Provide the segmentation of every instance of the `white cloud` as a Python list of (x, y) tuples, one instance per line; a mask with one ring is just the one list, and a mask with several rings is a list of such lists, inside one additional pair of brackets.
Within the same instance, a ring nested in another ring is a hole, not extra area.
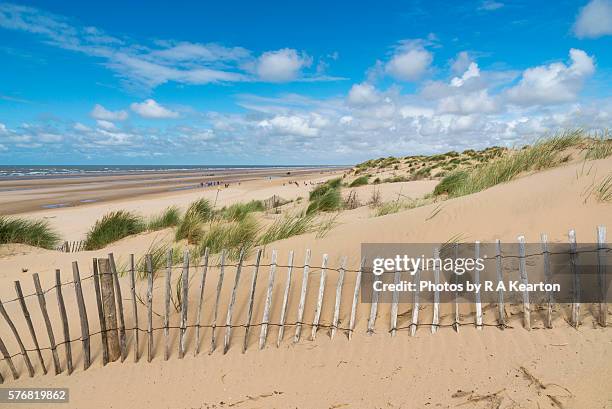
[(575, 35), (579, 38), (595, 38), (607, 35), (612, 35), (612, 0), (591, 0), (580, 12), (573, 27)]
[(480, 76), (480, 72), (479, 68), (477, 64), (473, 62), (471, 62), (466, 70), (461, 77), (454, 77), (451, 81), (451, 86), (460, 87), (465, 84), (465, 82), (472, 78), (477, 78)]
[(373, 85), (366, 83), (360, 84), (354, 84), (351, 88), (348, 95), (348, 103), (355, 105), (366, 105), (375, 103), (379, 101), (381, 97), (379, 93)]
[(0, 134), (4, 134), (8, 133), (7, 127), (2, 123), (0, 123)]
[(112, 111), (108, 110), (100, 104), (96, 104), (90, 114), (94, 119), (109, 121), (122, 121), (128, 119), (128, 114), (125, 110)]
[(98, 126), (99, 127), (106, 130), (113, 130), (117, 129), (114, 123), (109, 121), (103, 120), (97, 120), (96, 122)]
[(457, 55), (451, 64), (451, 69), (453, 73), (458, 74), (465, 72), (473, 61), (471, 57), (467, 51), (460, 51)]
[(433, 59), (432, 53), (419, 46), (411, 48), (400, 47), (386, 64), (385, 69), (386, 72), (397, 80), (409, 82), (419, 80), (428, 69)]
[(583, 86), (584, 80), (594, 73), (595, 67), (593, 59), (583, 51), (578, 49), (571, 49), (569, 53), (571, 61), (570, 66), (559, 62), (547, 65), (530, 68), (523, 72), (521, 80), (516, 86), (509, 89), (507, 95), (510, 101), (521, 105), (542, 104), (550, 104), (568, 102), (576, 99)]
[(492, 11), (497, 10), (505, 6), (504, 5), (504, 4), (500, 2), (493, 0), (485, 0), (483, 1), (482, 1), (479, 7), (479, 10)]
[(159, 119), (178, 118), (179, 114), (166, 108), (162, 106), (152, 99), (147, 99), (141, 103), (132, 103), (130, 106), (131, 110), (135, 112), (142, 117), (152, 119)]
[(81, 132), (86, 132), (91, 131), (91, 128), (90, 128), (83, 124), (79, 122), (78, 122), (74, 124), (74, 130)]
[(273, 82), (286, 82), (294, 80), (298, 78), (303, 67), (307, 67), (311, 65), (312, 59), (305, 55), (299, 55), (296, 50), (286, 48), (281, 50), (265, 52), (259, 58), (256, 65), (256, 72), (261, 80)]
[(488, 93), (486, 89), (478, 91), (466, 94), (450, 96), (441, 99), (438, 106), (438, 111), (445, 113), (458, 113), (462, 114), (481, 113), (487, 113), (497, 111), (497, 105), (494, 99)]
[(263, 128), (272, 130), (275, 134), (276, 133), (308, 137), (313, 137), (319, 135), (319, 130), (311, 126), (305, 118), (293, 115), (295, 116), (276, 116), (268, 120), (261, 121), (258, 125)]

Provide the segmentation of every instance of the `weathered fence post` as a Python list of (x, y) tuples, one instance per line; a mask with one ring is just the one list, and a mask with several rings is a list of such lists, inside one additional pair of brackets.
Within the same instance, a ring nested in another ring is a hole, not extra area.
[(439, 291), (437, 287), (440, 281), (440, 273), (441, 265), (437, 261), (440, 257), (440, 252), (439, 248), (435, 248), (433, 253), (434, 261), (434, 280), (436, 287), (434, 294), (433, 314), (431, 330), (432, 334), (436, 333), (438, 329), (439, 325), (439, 318), (440, 296)]
[(88, 369), (91, 363), (90, 345), (88, 320), (83, 295), (78, 264), (75, 260), (72, 264), (73, 278), (79, 313), (81, 330), (81, 336), (83, 348), (84, 362), (84, 370)]
[(417, 331), (418, 323), (418, 318), (420, 305), (419, 304), (420, 280), (420, 272), (421, 268), (417, 267), (415, 272), (413, 281), (416, 287), (413, 296), (412, 322), (411, 323), (411, 336), (415, 336)]
[(293, 266), (294, 251), (289, 251), (288, 264), (287, 279), (286, 281), (283, 299), (281, 310), (280, 324), (277, 341), (277, 347), (279, 347), (283, 339), (285, 326), (286, 316), (288, 303), (290, 294), (291, 282)]
[(114, 258), (113, 253), (109, 253), (108, 256), (114, 286), (114, 290), (116, 298), (116, 302), (117, 310), (119, 321), (119, 342), (120, 346), (121, 362), (123, 362), (127, 356), (127, 345), (124, 314), (122, 293), (118, 274)]
[(320, 276), (320, 281), (317, 301), (313, 323), (311, 331), (311, 340), (315, 340), (320, 320), (324, 295), (326, 280), (326, 271), (328, 259), (328, 254), (324, 254), (323, 257)]
[(255, 267), (253, 271), (250, 290), (248, 302), (247, 318), (246, 320), (245, 335), (243, 344), (243, 348), (242, 352), (245, 353), (247, 349), (248, 343), (248, 338), (252, 317), (254, 302), (254, 298), (258, 273), (262, 251), (261, 249), (258, 249), (256, 254)]
[(121, 353), (120, 349), (115, 298), (112, 273), (111, 272), (109, 259), (105, 258), (98, 259), (98, 265), (102, 300), (106, 330), (108, 334), (107, 339), (109, 346), (109, 360), (113, 362), (120, 358)]
[(346, 266), (347, 258), (345, 255), (341, 260), (339, 272), (336, 289), (336, 298), (334, 308), (334, 312), (330, 334), (330, 338), (333, 339), (338, 326), (340, 313), (341, 302), (342, 292)]
[[(506, 326), (505, 321), (505, 317), (504, 292), (501, 286), (498, 290), (498, 322), (501, 329), (503, 330)], [(496, 270), (498, 283), (503, 281), (502, 265), (501, 246), (501, 242), (498, 238), (496, 241)]]
[(139, 358), (139, 332), (138, 315), (136, 295), (135, 286), (135, 269), (134, 254), (130, 254), (129, 259), (130, 288), (132, 300), (132, 310), (134, 325), (133, 329), (134, 347), (134, 362), (138, 362)]
[(67, 366), (67, 371), (68, 375), (71, 375), (73, 371), (72, 354), (70, 340), (71, 342), (70, 335), (69, 326), (67, 317), (67, 313), (64, 302), (62, 290), (61, 273), (59, 269), (56, 269), (56, 291), (59, 311), (62, 323), (64, 343)]
[(273, 250), (272, 252), (270, 269), (267, 290), (261, 327), (259, 345), (259, 349), (263, 349), (265, 345), (266, 341), (268, 328), (270, 313), (272, 299), (273, 289), (275, 278), (277, 259), (277, 251)]
[(391, 336), (394, 337), (397, 331), (397, 321), (399, 302), (399, 294), (398, 285), (400, 281), (401, 272), (400, 269), (396, 269), (394, 273), (394, 290), (392, 296), (392, 300), (390, 318), (391, 316), (390, 328)]
[(526, 269), (526, 263), (525, 256), (526, 258), (525, 241), (525, 237), (521, 235), (518, 237), (519, 247), (519, 269), (521, 281), (525, 288), (523, 291), (523, 310), (524, 326), (527, 330), (531, 330), (530, 310), (530, 306), (529, 295), (527, 288), (528, 281), (528, 277)]
[(57, 352), (55, 339), (50, 319), (47, 310), (45, 296), (42, 289), (38, 273), (33, 273), (33, 279), (38, 300), (41, 311), (45, 324), (48, 335), (53, 359), (55, 374), (61, 373), (61, 367), (59, 357)]
[(302, 284), (299, 303), (298, 308), (298, 313), (296, 325), (296, 330), (294, 338), (295, 343), (299, 342), (300, 338), (303, 321), (306, 298), (308, 283), (311, 252), (308, 248), (306, 252), (303, 270)]
[(2, 315), (9, 326), (17, 342), (27, 368), (30, 377), (34, 377), (34, 369), (20, 336), (13, 322), (5, 309), (3, 304), (0, 299), (0, 314)]
[(218, 310), (220, 301), (222, 286), (223, 285), (226, 251), (222, 249), (220, 260), (220, 267), (219, 274), (216, 291), (216, 298), (215, 305), (213, 313), (213, 318), (211, 328), (211, 344), (210, 353), (214, 352), (216, 345), (216, 326), (218, 314)]
[(356, 275), (356, 279), (353, 293), (353, 297), (349, 323), (348, 340), (352, 339), (352, 335), (354, 331), (356, 320), (356, 312), (361, 284), (362, 271), (365, 264), (365, 257), (362, 257), (359, 269)]
[[(459, 301), (459, 291), (460, 290), (456, 289), (455, 294), (454, 305), (454, 309), (453, 313), (454, 317), (453, 327), (456, 332), (460, 331), (459, 330), (460, 324)], [(453, 245), (453, 254), (455, 261), (458, 257), (458, 247), (459, 245), (456, 241)], [(455, 271), (453, 271), (454, 279), (455, 283), (458, 289), (459, 279), (459, 274)]]
[(42, 355), (35, 330), (26, 304), (24, 299), (22, 290), (20, 284), (18, 280), (14, 281), (15, 289), (22, 311), (30, 332), (32, 339), (34, 343), (37, 354), (42, 367), (43, 373), (47, 375), (47, 370)]
[[(483, 325), (483, 318), (481, 298), (480, 290), (477, 290), (475, 294), (476, 318), (476, 328), (482, 331)], [(475, 260), (480, 259), (480, 242), (476, 240), (475, 245)], [(474, 279), (476, 285), (480, 285), (480, 272), (478, 269), (474, 269)]]
[(580, 302), (581, 298), (580, 279), (579, 275), (577, 257), (578, 257), (576, 252), (577, 248), (575, 230), (571, 229), (568, 233), (568, 235), (570, 250), (570, 262), (573, 279), (573, 292), (572, 315), (572, 325), (577, 328), (580, 324)]
[(152, 255), (148, 253), (145, 257), (146, 266), (148, 283), (147, 290), (147, 334), (148, 338), (147, 347), (147, 358), (148, 362), (151, 362), (153, 358), (153, 314), (152, 310), (153, 296), (153, 278)]
[(208, 267), (209, 251), (208, 247), (206, 247), (204, 254), (203, 268), (200, 282), (199, 293), (199, 299), (197, 315), (196, 330), (196, 344), (194, 356), (195, 355), (199, 354), (200, 348), (200, 329), (202, 308), (204, 299), (204, 295), (205, 285)]
[(598, 247), (598, 272), (600, 293), (599, 314), (599, 324), (603, 327), (607, 327), (607, 308), (606, 293), (607, 289), (605, 252), (606, 240), (606, 227), (602, 225), (597, 227)]
[(19, 379), (19, 375), (14, 364), (6, 346), (1, 337), (0, 338), (0, 352), (10, 369), (14, 380)]
[[(541, 246), (544, 259), (544, 270), (545, 280), (547, 284), (553, 283), (552, 282), (550, 267), (550, 263), (548, 247), (548, 240), (546, 234), (541, 234)], [(547, 311), (545, 325), (546, 328), (552, 328), (552, 317), (553, 293), (549, 290), (547, 293)]]
[(232, 321), (233, 309), (235, 304), (236, 296), (237, 291), (240, 280), (242, 265), (245, 252), (243, 248), (240, 253), (239, 260), (236, 271), (234, 286), (232, 290), (230, 301), (227, 312), (225, 333), (223, 353), (226, 354), (229, 349), (230, 345), (232, 326)]
[(181, 279), (182, 284), (181, 288), (182, 292), (181, 299), (181, 320), (180, 324), (179, 347), (179, 359), (183, 358), (185, 354), (185, 337), (187, 328), (188, 312), (188, 307), (189, 301), (188, 297), (189, 285), (189, 251), (185, 249), (183, 256), (183, 270)]
[(96, 298), (98, 315), (100, 327), (100, 331), (102, 347), (103, 357), (103, 365), (105, 365), (109, 362), (108, 341), (108, 334), (106, 324), (106, 320), (104, 316), (104, 309), (102, 299), (101, 288), (101, 281), (99, 272), (98, 261), (95, 257), (93, 263), (94, 286)]
[(167, 252), (166, 268), (165, 285), (165, 303), (164, 326), (164, 333), (165, 343), (164, 356), (164, 360), (168, 361), (170, 354), (170, 341), (169, 334), (170, 314), (171, 292), (172, 291), (171, 284), (172, 269), (173, 259), (173, 251), (171, 247)]

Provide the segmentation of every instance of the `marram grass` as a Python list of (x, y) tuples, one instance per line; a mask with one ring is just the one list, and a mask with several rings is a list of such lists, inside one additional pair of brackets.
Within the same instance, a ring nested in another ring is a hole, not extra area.
[(50, 227), (47, 221), (41, 220), (31, 220), (20, 218), (16, 218), (0, 216), (0, 244), (19, 243), (49, 249), (54, 249), (60, 240), (60, 235)]
[(87, 234), (85, 242), (85, 250), (95, 250), (103, 248), (109, 244), (125, 237), (143, 232), (147, 227), (142, 217), (127, 211), (122, 210), (113, 212), (107, 214), (97, 221)]

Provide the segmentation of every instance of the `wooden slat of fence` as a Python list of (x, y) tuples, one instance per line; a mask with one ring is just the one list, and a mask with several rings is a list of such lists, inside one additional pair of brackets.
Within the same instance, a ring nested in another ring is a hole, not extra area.
[(100, 280), (98, 263), (96, 258), (93, 259), (93, 264), (94, 286), (96, 298), (98, 315), (100, 328), (100, 333), (102, 342), (103, 360), (103, 365), (106, 365), (109, 361), (108, 338), (108, 334), (106, 326), (106, 321), (104, 316), (104, 312), (102, 300), (101, 289), (101, 280)]
[(580, 281), (576, 250), (576, 235), (573, 229), (568, 232), (568, 236), (570, 249), (570, 262), (573, 279), (573, 294), (572, 313), (571, 322), (574, 327), (578, 327), (580, 324), (580, 304), (581, 294)]
[[(367, 334), (370, 335), (374, 333), (375, 323), (377, 316), (379, 293), (375, 290), (373, 284), (372, 288), (371, 302), (370, 313), (367, 326)], [(376, 276), (373, 276), (373, 283), (376, 281)]]
[(395, 287), (392, 296), (391, 310), (390, 317), (391, 319), (390, 324), (390, 328), (391, 336), (394, 337), (397, 331), (397, 322), (399, 302), (399, 292), (398, 285), (400, 281), (401, 272), (398, 268), (394, 273), (394, 283)]
[[(551, 275), (549, 254), (548, 247), (548, 239), (546, 234), (541, 234), (541, 247), (543, 255), (544, 265), (544, 274), (546, 283), (552, 283), (552, 279)], [(552, 328), (553, 297), (553, 293), (549, 290), (547, 293), (547, 310), (545, 322), (545, 328)]]
[(165, 303), (164, 326), (164, 335), (165, 343), (164, 356), (164, 360), (168, 361), (170, 354), (170, 339), (169, 334), (170, 314), (171, 292), (172, 291), (171, 284), (172, 271), (173, 257), (173, 251), (171, 247), (167, 252), (166, 268), (165, 285)]
[[(480, 291), (476, 291), (475, 294), (476, 319), (476, 328), (482, 331), (483, 325), (483, 316), (482, 309), (481, 296)], [(475, 245), (475, 259), (480, 259), (480, 242), (476, 240)], [(474, 276), (475, 284), (478, 285), (480, 284), (480, 272), (478, 269), (474, 269)]]
[(59, 269), (56, 269), (56, 292), (58, 304), (58, 307), (62, 323), (63, 335), (63, 339), (65, 351), (67, 366), (67, 371), (68, 375), (71, 375), (73, 371), (72, 353), (71, 349), (70, 336), (69, 326), (67, 317), (67, 313), (63, 296), (62, 290), (61, 273)]
[(90, 345), (88, 320), (87, 313), (84, 301), (79, 270), (78, 264), (75, 260), (72, 264), (73, 278), (74, 282), (80, 321), (84, 360), (84, 370), (88, 369), (91, 363)]
[(20, 336), (12, 320), (5, 309), (3, 304), (0, 299), (0, 314), (2, 315), (9, 326), (17, 342), (27, 368), (30, 377), (34, 377), (34, 369), (26, 349)]
[(129, 261), (130, 287), (132, 302), (132, 312), (134, 325), (133, 326), (134, 352), (134, 362), (138, 362), (139, 358), (139, 337), (138, 316), (137, 301), (136, 297), (135, 284), (135, 269), (134, 254), (130, 254)]
[(294, 338), (295, 343), (299, 342), (300, 338), (303, 321), (307, 290), (308, 285), (309, 271), (309, 266), (311, 254), (311, 250), (307, 248), (306, 252), (303, 270), (302, 284), (299, 303), (298, 308), (298, 313), (296, 325), (296, 330)]
[(339, 272), (336, 289), (336, 295), (335, 299), (334, 312), (330, 334), (330, 338), (333, 339), (335, 335), (339, 322), (341, 304), (343, 284), (344, 282), (346, 265), (347, 261), (347, 257), (345, 255), (341, 260)]
[(147, 288), (147, 355), (147, 361), (151, 362), (153, 358), (153, 313), (152, 309), (153, 297), (153, 278), (152, 255), (148, 253), (145, 257), (146, 266), (148, 283)]
[(19, 374), (17, 371), (12, 359), (4, 342), (0, 336), (0, 352), (10, 369), (13, 377), (15, 380), (19, 378)]
[[(441, 266), (436, 262), (434, 262), (434, 281), (436, 288), (434, 294), (433, 313), (431, 331), (433, 335), (437, 332), (439, 325), (439, 319), (440, 297), (439, 291), (437, 287), (440, 281), (440, 270)], [(440, 252), (439, 248), (435, 248), (433, 254), (434, 260), (438, 260), (440, 257)]]
[(529, 293), (526, 287), (528, 283), (528, 276), (526, 268), (526, 262), (525, 258), (526, 256), (525, 241), (525, 237), (521, 235), (518, 237), (519, 247), (519, 268), (520, 278), (523, 285), (525, 285), (525, 289), (523, 291), (523, 316), (524, 326), (527, 330), (531, 330), (530, 307)]
[(118, 327), (117, 314), (117, 307), (115, 301), (115, 296), (112, 273), (111, 274), (110, 261), (106, 258), (99, 258), (98, 263), (99, 273), (103, 307), (104, 313), (104, 318), (106, 322), (106, 329), (108, 333), (107, 339), (109, 346), (109, 360), (113, 362), (119, 359), (121, 355)]
[(277, 341), (277, 347), (279, 347), (283, 339), (284, 335), (285, 324), (288, 304), (290, 293), (293, 264), (294, 252), (290, 250), (288, 258), (288, 264), (287, 277), (284, 292), (282, 305), (281, 310), (280, 323)]
[(33, 280), (40, 308), (42, 313), (49, 339), (52, 355), (55, 373), (56, 375), (62, 372), (60, 363), (59, 356), (57, 352), (56, 344), (51, 323), (47, 309), (45, 297), (44, 293), (41, 286), (39, 277), (38, 273), (33, 273)]
[(277, 263), (277, 251), (273, 250), (272, 252), (270, 269), (269, 274), (267, 290), (260, 334), (259, 345), (259, 349), (263, 349), (265, 345), (267, 336), (271, 305), (272, 301), (273, 289), (275, 278)]
[(232, 323), (233, 309), (235, 304), (237, 291), (240, 280), (242, 266), (244, 255), (244, 249), (242, 249), (240, 253), (238, 265), (237, 264), (235, 279), (228, 308), (226, 319), (224, 343), (223, 353), (226, 354), (229, 349), (230, 345), (232, 328)]
[(326, 279), (326, 271), (328, 260), (328, 253), (323, 255), (320, 277), (318, 296), (313, 323), (311, 331), (311, 340), (315, 340), (320, 320), (325, 289)]
[(411, 336), (415, 336), (417, 330), (418, 324), (419, 306), (420, 308), (419, 301), (420, 285), (419, 287), (420, 279), (420, 268), (417, 268), (414, 275), (413, 281), (416, 287), (413, 296), (412, 320), (411, 325)]
[(252, 275), (251, 285), (249, 294), (247, 314), (247, 318), (245, 324), (245, 335), (244, 339), (242, 352), (245, 353), (247, 349), (248, 343), (249, 334), (253, 311), (254, 305), (254, 299), (259, 268), (262, 251), (261, 249), (258, 249), (256, 255), (255, 266)]
[(204, 293), (207, 273), (208, 267), (209, 251), (208, 247), (204, 250), (203, 265), (199, 289), (199, 298), (197, 314), (196, 331), (196, 340), (195, 355), (199, 354), (200, 348), (200, 329), (202, 310), (204, 299)]
[(211, 326), (211, 344), (210, 353), (214, 352), (216, 348), (216, 326), (219, 306), (224, 276), (225, 263), (226, 251), (222, 250), (220, 261), (220, 268), (216, 291), (216, 298), (215, 305), (213, 313), (213, 318)]
[(113, 280), (115, 296), (116, 296), (116, 303), (119, 322), (119, 341), (121, 358), (121, 362), (124, 362), (127, 356), (127, 344), (125, 322), (122, 293), (121, 289), (120, 282), (114, 258), (113, 253), (109, 253), (108, 256)]
[(183, 358), (186, 350), (185, 339), (188, 318), (189, 290), (189, 251), (185, 249), (183, 256), (183, 270), (181, 278), (182, 282), (181, 291), (182, 289), (181, 304), (181, 316), (179, 340), (179, 359)]
[(362, 258), (361, 260), (359, 269), (356, 275), (355, 286), (354, 285), (353, 297), (350, 316), (348, 336), (349, 340), (352, 339), (352, 335), (354, 331), (356, 320), (356, 313), (358, 302), (359, 295), (359, 291), (361, 286), (361, 281), (362, 273), (365, 263), (365, 258)]
[[(498, 321), (499, 325), (502, 330), (506, 327), (505, 318), (504, 292), (501, 286), (498, 292)], [(501, 246), (501, 242), (498, 238), (496, 241), (496, 266), (497, 282), (503, 282), (502, 263)]]
[(40, 348), (36, 333), (32, 322), (30, 314), (24, 299), (23, 294), (20, 283), (17, 279), (14, 283), (16, 294), (25, 319), (30, 333), (36, 350), (37, 355), (41, 364), (42, 369), (44, 374), (47, 374), (47, 370), (44, 361)]
[[(456, 332), (459, 332), (460, 323), (459, 302), (459, 291), (456, 289), (455, 293), (453, 309), (453, 327)], [(453, 245), (453, 256), (455, 260), (458, 258), (458, 243), (454, 242)], [(460, 275), (455, 271), (453, 271), (454, 281), (458, 288), (459, 281)]]
[(598, 277), (600, 292), (599, 315), (599, 324), (603, 327), (607, 327), (607, 309), (606, 292), (608, 288), (607, 286), (606, 273), (605, 249), (606, 245), (606, 227), (602, 225), (597, 227), (598, 257)]

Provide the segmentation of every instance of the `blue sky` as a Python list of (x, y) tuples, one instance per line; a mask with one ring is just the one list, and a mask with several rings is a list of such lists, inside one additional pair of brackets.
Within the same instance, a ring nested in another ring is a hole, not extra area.
[(612, 121), (612, 0), (515, 2), (480, 1), (446, 2), (407, 1), (397, 2), (178, 2), (142, 5), (136, 2), (0, 2), (0, 164), (347, 164), (378, 156), (426, 153), (499, 145), (516, 146), (560, 129), (582, 127), (593, 131), (609, 128)]

